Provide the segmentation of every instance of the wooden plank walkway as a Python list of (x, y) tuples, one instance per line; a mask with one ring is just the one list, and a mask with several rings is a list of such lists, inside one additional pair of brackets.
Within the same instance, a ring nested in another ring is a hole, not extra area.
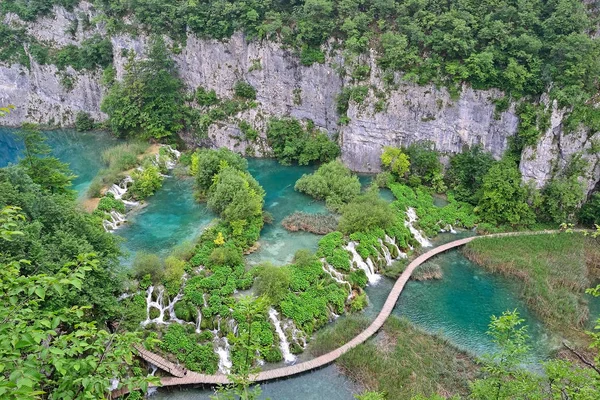
[[(380, 329), (392, 312), (399, 297), (414, 270), (420, 265), (429, 259), (448, 250), (464, 245), (476, 239), (509, 236), (544, 234), (559, 233), (554, 230), (532, 232), (514, 232), (470, 237), (457, 240), (438, 246), (415, 258), (398, 278), (389, 294), (383, 307), (376, 318), (366, 329), (344, 345), (332, 351), (311, 360), (288, 366), (261, 372), (254, 376), (254, 381), (258, 382), (287, 377), (305, 372), (330, 364), (345, 353), (366, 341)], [(225, 384), (229, 383), (227, 376), (222, 374), (209, 375), (179, 369), (180, 374), (183, 370), (183, 376), (177, 375), (161, 366), (177, 371), (172, 368), (176, 366), (158, 355), (136, 346), (141, 357), (175, 376), (161, 378), (161, 386), (189, 385), (200, 384)], [(574, 230), (579, 232), (582, 230)]]

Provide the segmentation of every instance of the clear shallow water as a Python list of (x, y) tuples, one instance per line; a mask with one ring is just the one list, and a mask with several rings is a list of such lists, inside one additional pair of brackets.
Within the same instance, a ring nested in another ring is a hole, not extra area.
[(165, 257), (173, 247), (187, 240), (191, 240), (200, 234), (203, 229), (215, 218), (215, 214), (208, 210), (205, 204), (196, 202), (193, 197), (193, 179), (179, 179), (170, 177), (165, 179), (163, 187), (152, 196), (146, 199), (147, 205), (139, 211), (134, 211), (128, 215), (128, 222), (114, 233), (125, 239), (121, 247), (127, 252), (124, 263), (130, 263), (136, 252), (141, 251), (156, 253)]
[[(92, 180), (104, 166), (101, 159), (103, 151), (119, 143), (118, 139), (105, 132), (98, 131), (90, 132), (77, 132), (73, 130), (57, 130), (53, 131), (45, 131), (44, 135), (48, 138), (47, 143), (52, 149), (51, 154), (64, 162), (69, 164), (71, 169), (77, 176), (73, 183), (73, 188), (82, 196), (86, 191)], [(0, 168), (12, 163), (17, 163), (22, 155), (23, 147), (23, 142), (16, 134), (16, 129), (0, 127)]]
[(261, 234), (259, 250), (248, 256), (247, 259), (250, 264), (255, 264), (268, 261), (276, 265), (284, 265), (291, 262), (296, 251), (300, 249), (308, 249), (315, 251), (321, 236), (306, 232), (289, 232), (281, 225), (281, 221), (287, 216), (297, 211), (312, 213), (326, 213), (327, 210), (323, 202), (317, 201), (306, 195), (294, 190), (295, 182), (304, 174), (309, 174), (315, 171), (317, 167), (309, 166), (281, 166), (276, 160), (264, 159), (249, 159), (249, 171), (265, 190), (266, 192), (264, 209), (273, 215), (273, 223), (265, 226)]
[[(313, 371), (309, 373), (286, 379), (268, 382), (261, 385), (262, 392), (261, 399), (282, 400), (355, 400), (354, 394), (360, 393), (359, 389), (341, 373), (335, 365), (330, 365), (323, 368)], [(165, 389), (160, 390), (150, 398), (154, 399), (185, 400), (208, 400), (215, 390), (208, 388), (203, 389), (186, 389), (169, 391)]]

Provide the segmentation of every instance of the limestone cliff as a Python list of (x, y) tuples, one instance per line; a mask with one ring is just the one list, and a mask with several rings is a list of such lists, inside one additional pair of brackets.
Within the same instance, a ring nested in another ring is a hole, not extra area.
[[(244, 112), (231, 121), (214, 124), (210, 127), (208, 138), (184, 137), (190, 144), (228, 147), (245, 154), (266, 155), (269, 150), (263, 135), (269, 116), (290, 116), (300, 119), (309, 119), (340, 141), (343, 161), (355, 171), (374, 172), (380, 170), (379, 157), (384, 145), (404, 145), (423, 140), (432, 140), (440, 152), (459, 152), (466, 145), (480, 144), (499, 158), (507, 148), (508, 140), (517, 130), (518, 120), (513, 107), (496, 116), (493, 100), (502, 96), (500, 91), (476, 91), (466, 85), (458, 98), (453, 98), (447, 90), (430, 85), (421, 86), (403, 81), (398, 75), (393, 86), (384, 83), (382, 72), (376, 66), (374, 54), (367, 55), (363, 61), (371, 66), (370, 75), (360, 84), (369, 86), (369, 94), (362, 104), (350, 103), (348, 111), (349, 123), (338, 125), (339, 116), (336, 111), (336, 98), (344, 86), (350, 85), (349, 79), (339, 72), (344, 61), (338, 53), (330, 49), (325, 63), (304, 67), (295, 55), (278, 44), (270, 41), (247, 41), (240, 33), (225, 41), (205, 40), (190, 36), (179, 54), (174, 55), (183, 82), (191, 89), (201, 85), (223, 97), (231, 96), (235, 81), (246, 80), (256, 88), (258, 107)], [(79, 73), (71, 69), (59, 71), (53, 66), (40, 66), (31, 58), (31, 67), (0, 65), (0, 104), (14, 104), (17, 110), (1, 123), (15, 126), (27, 121), (63, 126), (72, 125), (78, 111), (88, 111), (97, 121), (107, 118), (99, 109), (102, 97), (101, 72)], [(562, 112), (554, 110), (551, 128), (545, 133), (535, 149), (525, 149), (520, 167), (526, 180), (534, 180), (539, 187), (551, 176), (553, 166), (563, 167), (573, 153), (581, 153), (590, 165), (586, 184), (590, 192), (600, 180), (600, 156), (590, 150), (598, 137), (589, 135), (584, 132), (567, 135), (561, 130)], [(80, 24), (74, 36), (65, 33), (73, 20), (85, 15), (93, 18), (93, 6), (84, 2), (72, 13), (56, 7), (54, 18), (43, 18), (34, 23), (25, 23), (31, 36), (57, 47), (78, 43), (95, 33), (105, 34), (104, 28), (100, 23), (83, 32)], [(125, 60), (124, 49), (133, 49), (141, 55), (145, 47), (145, 37), (113, 36), (112, 41), (117, 77), (122, 77)], [(246, 120), (261, 132), (262, 137), (255, 143), (246, 143), (235, 120)], [(66, 75), (74, 83), (68, 91), (61, 82)], [(377, 113), (375, 105), (382, 97), (386, 106)], [(15, 21), (17, 17), (9, 15), (8, 19)]]

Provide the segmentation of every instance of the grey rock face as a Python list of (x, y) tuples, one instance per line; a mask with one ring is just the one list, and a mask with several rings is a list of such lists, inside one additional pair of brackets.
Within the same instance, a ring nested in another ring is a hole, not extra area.
[[(399, 146), (426, 140), (433, 141), (438, 151), (449, 154), (459, 152), (467, 145), (480, 144), (498, 158), (507, 150), (508, 140), (517, 131), (518, 119), (512, 107), (496, 117), (493, 100), (502, 96), (498, 90), (480, 91), (464, 86), (458, 99), (453, 99), (447, 90), (430, 85), (420, 86), (402, 80), (396, 76), (394, 89), (387, 87), (377, 66), (375, 52), (361, 57), (371, 68), (370, 76), (359, 85), (369, 86), (369, 94), (361, 104), (350, 102), (348, 112), (349, 122), (345, 125), (338, 125), (337, 98), (343, 87), (351, 85), (348, 78), (341, 77), (336, 66), (344, 64), (339, 52), (327, 51), (330, 55), (325, 63), (303, 66), (295, 55), (277, 43), (269, 41), (249, 41), (241, 34), (236, 34), (227, 41), (205, 40), (190, 35), (184, 48), (175, 57), (183, 82), (191, 90), (200, 86), (215, 90), (220, 97), (231, 98), (236, 81), (247, 81), (257, 89), (257, 107), (211, 126), (206, 139), (187, 134), (183, 137), (190, 145), (223, 146), (247, 155), (267, 156), (270, 152), (265, 135), (268, 118), (289, 116), (303, 120), (312, 120), (315, 125), (340, 141), (343, 162), (355, 171), (376, 172), (380, 170), (379, 157), (385, 145)], [(0, 65), (0, 105), (12, 104), (17, 107), (1, 124), (15, 126), (27, 121), (64, 126), (72, 125), (78, 111), (87, 111), (96, 121), (107, 118), (100, 110), (103, 89), (100, 83), (101, 71), (79, 73), (71, 69), (59, 71), (53, 66), (39, 66), (31, 59), (31, 69), (16, 65)], [(525, 149), (520, 167), (525, 180), (533, 180), (539, 188), (552, 176), (554, 166), (564, 167), (573, 154), (582, 153), (589, 163), (586, 187), (591, 191), (600, 179), (600, 164), (598, 156), (590, 153), (598, 134), (592, 137), (584, 133), (567, 135), (562, 132), (562, 112), (555, 110), (552, 117), (552, 126), (541, 138), (535, 149)], [(94, 17), (94, 8), (85, 2), (71, 13), (57, 6), (54, 16), (40, 19), (34, 24), (26, 24), (11, 14), (6, 22), (23, 24), (31, 35), (56, 47), (79, 43), (92, 35), (105, 33), (101, 24), (82, 30), (82, 16)], [(141, 58), (147, 45), (147, 38), (118, 35), (111, 38), (118, 80), (122, 78), (127, 60), (126, 53), (131, 49)], [(241, 120), (249, 122), (261, 135), (255, 143), (247, 142), (237, 126)], [(76, 18), (80, 21), (74, 36), (66, 32)], [(73, 87), (68, 91), (61, 82), (67, 75), (73, 82)], [(376, 103), (381, 107), (383, 93), (384, 110), (376, 113)]]

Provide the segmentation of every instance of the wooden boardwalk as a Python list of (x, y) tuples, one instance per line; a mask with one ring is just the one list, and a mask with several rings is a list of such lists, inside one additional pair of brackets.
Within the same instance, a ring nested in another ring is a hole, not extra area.
[[(464, 245), (476, 239), (495, 237), (521, 235), (557, 233), (557, 231), (539, 231), (535, 232), (523, 232), (496, 234), (483, 236), (474, 236), (453, 241), (434, 248), (422, 254), (413, 260), (398, 278), (389, 294), (383, 307), (376, 318), (366, 329), (344, 345), (332, 351), (311, 360), (288, 366), (260, 372), (252, 379), (257, 382), (287, 377), (305, 372), (330, 364), (345, 353), (366, 341), (380, 329), (392, 312), (399, 297), (410, 277), (415, 269), (429, 259), (448, 250)], [(229, 383), (226, 375), (221, 374), (209, 375), (181, 369), (163, 358), (149, 351), (137, 347), (140, 357), (175, 376), (161, 378), (161, 386), (205, 384), (225, 384)], [(168, 369), (179, 372), (177, 375)], [(183, 372), (183, 376), (179, 373)]]

